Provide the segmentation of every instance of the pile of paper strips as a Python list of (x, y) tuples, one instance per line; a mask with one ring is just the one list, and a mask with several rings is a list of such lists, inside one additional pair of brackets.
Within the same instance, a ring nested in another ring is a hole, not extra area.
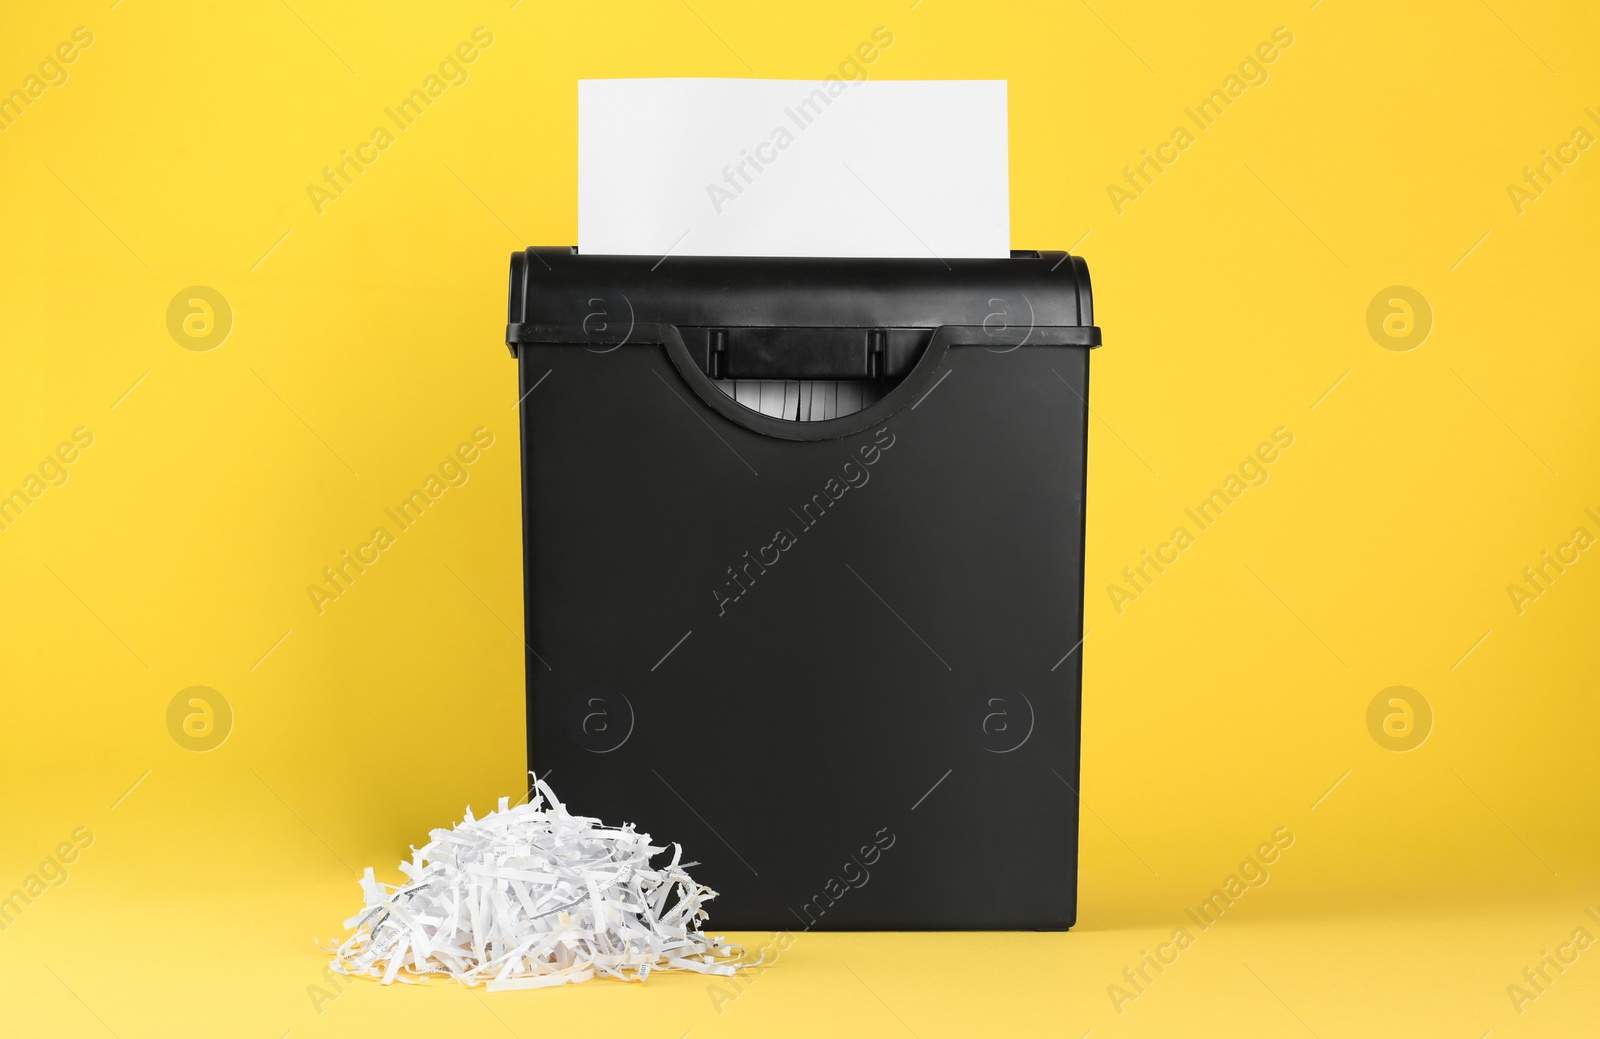
[(455, 828), (432, 830), (431, 841), (398, 867), (411, 881), (398, 887), (378, 882), (369, 866), (361, 881), (367, 908), (344, 923), (351, 934), (333, 952), (335, 972), (379, 978), (385, 984), (440, 972), (470, 987), (485, 982), (490, 991), (551, 986), (604, 977), (643, 981), (652, 970), (682, 970), (730, 976), (739, 968), (741, 949), (702, 932), (706, 903), (716, 895), (690, 878), (676, 843), (669, 863), (653, 868), (650, 859), (666, 851), (628, 824), (612, 828), (593, 818), (572, 815), (543, 782), (537, 780), (532, 801), (513, 807), (502, 797), (497, 810), (477, 820), (471, 813)]

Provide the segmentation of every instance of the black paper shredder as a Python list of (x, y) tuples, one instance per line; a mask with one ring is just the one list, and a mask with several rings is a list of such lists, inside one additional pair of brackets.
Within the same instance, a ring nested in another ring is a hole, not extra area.
[(529, 767), (550, 780), (572, 810), (682, 844), (699, 880), (721, 893), (710, 905), (712, 929), (1065, 929), (1076, 922), (1088, 355), (1100, 342), (1085, 262), (1061, 252), (1014, 252), (1010, 259), (649, 258), (538, 248), (512, 255), (507, 342), (518, 362), (522, 453)]

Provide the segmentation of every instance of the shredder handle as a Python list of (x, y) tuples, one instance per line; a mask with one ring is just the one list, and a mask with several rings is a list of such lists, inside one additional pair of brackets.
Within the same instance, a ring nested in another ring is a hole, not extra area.
[(981, 326), (942, 326), (934, 330), (930, 342), (909, 373), (885, 396), (860, 411), (840, 418), (801, 422), (765, 415), (743, 406), (718, 387), (695, 360), (674, 325), (653, 326), (675, 370), (700, 401), (726, 419), (756, 433), (784, 440), (803, 441), (836, 439), (852, 435), (882, 423), (902, 409), (919, 401), (935, 378), (951, 345), (977, 345), (1003, 352), (1018, 347), (1076, 346), (1086, 348), (1099, 345), (1099, 329), (1092, 326), (1052, 326), (992, 335)]

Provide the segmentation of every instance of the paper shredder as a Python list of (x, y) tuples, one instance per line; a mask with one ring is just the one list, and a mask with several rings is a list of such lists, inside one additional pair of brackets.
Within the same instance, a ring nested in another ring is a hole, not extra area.
[(1062, 252), (1015, 251), (1009, 259), (869, 259), (584, 255), (572, 248), (534, 248), (512, 255), (507, 342), (519, 368), (529, 767), (549, 779), (573, 810), (682, 844), (698, 879), (721, 893), (710, 905), (712, 929), (1064, 929), (1075, 923), (1089, 353), (1099, 342), (1086, 263)]

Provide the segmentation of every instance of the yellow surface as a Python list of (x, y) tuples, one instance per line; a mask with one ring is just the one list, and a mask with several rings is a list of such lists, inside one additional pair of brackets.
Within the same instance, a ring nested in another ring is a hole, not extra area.
[[(0, 681), (6, 711), (0, 894), (31, 884), (38, 897), (0, 933), (5, 1034), (68, 1036), (586, 1035), (973, 1034), (1574, 1036), (1600, 1011), (1600, 953), (1563, 942), (1600, 935), (1596, 689), (1600, 556), (1571, 539), (1600, 535), (1596, 244), (1600, 234), (1600, 82), (1594, 14), (1578, 3), (1247, 3), (1178, 8), (1105, 0), (1056, 4), (589, 4), (345, 5), (316, 0), (207, 5), (11, 4), (0, 37), (0, 89), (42, 92), (0, 135), (0, 489), (40, 490), (0, 534)], [(805, 935), (729, 1003), (694, 976), (501, 995), (357, 985), (328, 1000), (316, 948), (360, 902), (353, 869), (391, 866), (430, 829), (521, 788), (522, 669), (514, 369), (501, 344), (507, 252), (575, 240), (575, 81), (582, 76), (828, 76), (880, 25), (895, 39), (866, 70), (873, 78), (1008, 78), (1014, 243), (1086, 255), (1108, 346), (1094, 356), (1080, 926), (1073, 934)], [(494, 439), (434, 507), (319, 614), (306, 590), (481, 426)], [(307, 190), (482, 25), (492, 36), (455, 84), (319, 213)], [(1193, 940), (1133, 1000), (1108, 990), (1180, 928)], [(1252, 485), (1205, 531), (1184, 514), (1242, 469)], [(1238, 873), (1256, 881), (1208, 931), (1185, 915)], [(1507, 990), (1547, 954), (1577, 956), (1534, 1000)], [(1234, 75), (1242, 93), (1211, 126), (1185, 115)], [(1536, 598), (1509, 592), (1548, 551), (1569, 556)], [(1145, 152), (1168, 159), (1131, 198), (1109, 190)], [(1569, 159), (1538, 194), (1509, 191), (1546, 152)], [(1148, 551), (1176, 558), (1132, 595), (1122, 574)], [(1294, 840), (1263, 873), (1243, 861), (1281, 826)], [(62, 68), (39, 66), (81, 26), (93, 36)], [(1294, 438), (1268, 465), (1243, 464), (1280, 426)], [(1239, 68), (1264, 43), (1272, 63)]]

